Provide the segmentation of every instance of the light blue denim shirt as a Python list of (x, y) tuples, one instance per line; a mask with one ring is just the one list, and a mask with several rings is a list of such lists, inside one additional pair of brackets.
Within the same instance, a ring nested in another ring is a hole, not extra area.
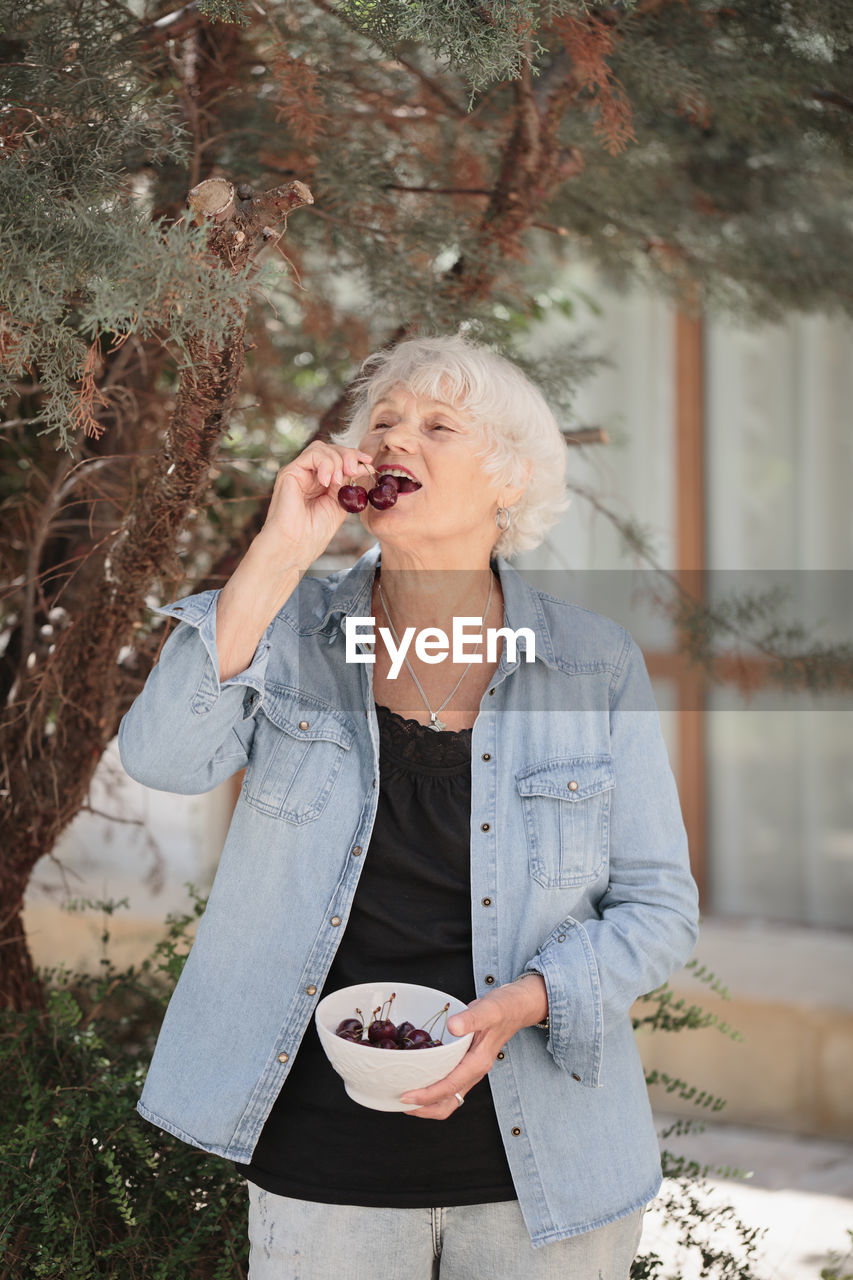
[[(661, 1187), (659, 1150), (629, 1013), (633, 1000), (661, 984), (689, 957), (697, 936), (697, 891), (690, 872), (680, 807), (643, 658), (627, 631), (602, 616), (534, 589), (502, 559), (497, 560), (508, 628), (533, 630), (536, 660), (527, 662), (523, 637), (514, 662), (505, 652), (482, 700), (472, 734), (471, 889), (474, 977), (478, 996), (534, 967), (545, 977), (551, 1031), (525, 1027), (512, 1038), (488, 1076), (515, 1186), (535, 1246), (602, 1226), (643, 1206)], [(247, 670), (220, 683), (216, 643), (216, 591), (191, 596), (162, 610), (181, 621), (118, 732), (122, 763), (131, 776), (150, 787), (178, 793), (204, 793), (245, 766), (246, 774), (204, 916), (166, 1015), (138, 1108), (146, 1120), (209, 1152), (247, 1164), (278, 1092), (287, 1078), (346, 924), (375, 821), (379, 782), (378, 732), (370, 664), (346, 662), (343, 619), (368, 615), (379, 548), (374, 546), (351, 570), (322, 579), (306, 577), (268, 627)]]

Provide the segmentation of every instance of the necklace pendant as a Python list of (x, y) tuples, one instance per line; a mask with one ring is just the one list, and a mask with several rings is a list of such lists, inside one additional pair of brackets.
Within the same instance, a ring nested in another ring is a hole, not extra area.
[(446, 723), (437, 718), (437, 713), (432, 712), (430, 716), (430, 721), (429, 728), (437, 732), (446, 729)]

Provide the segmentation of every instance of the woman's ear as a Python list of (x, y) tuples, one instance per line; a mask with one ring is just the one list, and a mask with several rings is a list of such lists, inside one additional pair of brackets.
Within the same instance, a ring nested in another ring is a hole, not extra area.
[(532, 469), (532, 462), (528, 461), (525, 464), (525, 476), (524, 483), (520, 486), (515, 488), (503, 487), (498, 497), (498, 505), (501, 507), (512, 507), (519, 499), (523, 494), (528, 486)]

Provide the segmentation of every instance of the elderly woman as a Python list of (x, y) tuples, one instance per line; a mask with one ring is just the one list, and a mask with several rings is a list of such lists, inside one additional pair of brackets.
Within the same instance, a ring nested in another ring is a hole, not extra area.
[[(127, 772), (153, 788), (203, 793), (244, 767), (247, 772), (205, 914), (168, 1011), (139, 1106), (142, 1116), (189, 1143), (235, 1161), (248, 1182), (252, 1280), (481, 1280), (485, 1277), (625, 1280), (638, 1244), (643, 1210), (661, 1185), (659, 1151), (628, 1011), (635, 998), (662, 983), (689, 955), (696, 937), (697, 902), (679, 806), (642, 657), (628, 633), (605, 617), (530, 588), (506, 560), (539, 542), (565, 504), (565, 445), (543, 397), (514, 364), (459, 336), (409, 340), (366, 361), (347, 431), (332, 443), (315, 442), (278, 474), (265, 526), (222, 591), (191, 596), (162, 611), (181, 621), (119, 733)], [(350, 1099), (321, 1051), (311, 1015), (325, 991), (390, 978), (452, 991), (469, 1005), (449, 1022), (452, 1033), (475, 1033), (460, 1065), (436, 1085), (402, 1096), (415, 1109), (398, 1114), (367, 1110)], [(346, 518), (337, 494), (354, 481), (370, 489), (389, 472), (399, 477), (397, 501), (366, 506), (361, 519), (378, 544), (348, 571), (325, 578), (303, 577)], [(373, 650), (348, 635), (355, 619), (372, 619), (379, 637)], [(437, 643), (464, 616), (469, 639), (462, 654)]]

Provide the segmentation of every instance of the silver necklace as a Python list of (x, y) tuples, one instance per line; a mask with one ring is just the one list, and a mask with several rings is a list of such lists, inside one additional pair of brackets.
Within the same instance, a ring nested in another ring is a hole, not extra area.
[[(435, 711), (431, 708), (423, 689), (406, 655), (404, 655), (404, 662), (420, 694), (430, 716), (429, 728), (437, 732), (446, 729), (446, 723), (438, 718), (439, 713), (447, 706), (470, 669), (475, 659), (471, 660), (447, 697)], [(400, 644), (399, 638), (395, 629), (383, 594), (380, 580), (377, 584), (378, 594), (396, 645), (399, 650)], [(493, 591), (494, 576), (490, 569), (490, 585), (485, 609), (481, 619), (481, 631), (488, 613)]]

